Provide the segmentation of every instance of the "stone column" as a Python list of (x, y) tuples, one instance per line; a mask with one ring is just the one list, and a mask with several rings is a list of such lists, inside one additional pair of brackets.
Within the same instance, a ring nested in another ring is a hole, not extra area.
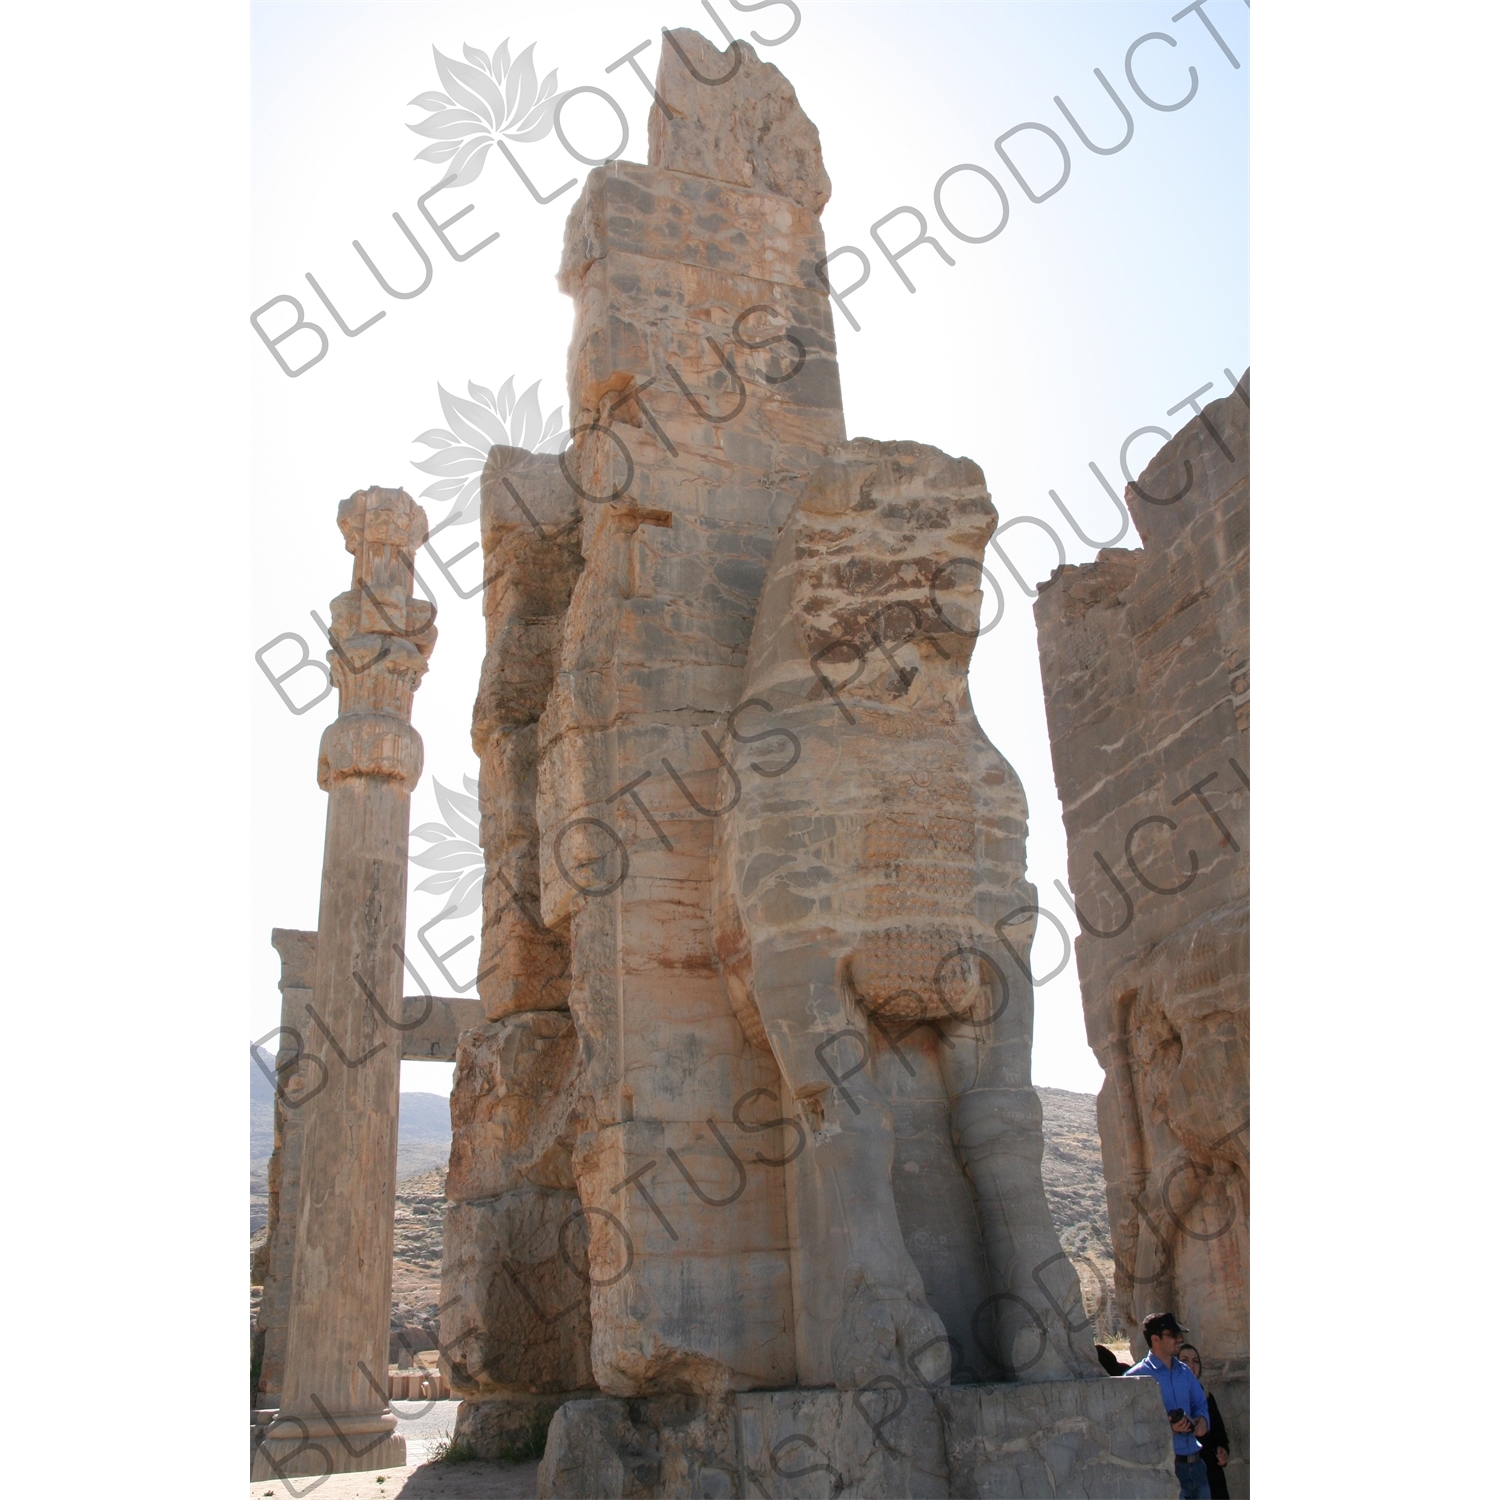
[(265, 1336), (256, 1408), (275, 1410), (279, 1405), (285, 1358), (287, 1311), (296, 1228), (296, 1208), (301, 1161), (303, 1106), (319, 1085), (320, 1067), (311, 1059), (304, 1065), (304, 1031), (308, 1024), (307, 1004), (314, 999), (313, 986), (317, 933), (276, 928), (270, 938), (281, 959), (281, 1021), (276, 1059), (273, 1151), (268, 1167), (268, 1223), (261, 1298), (257, 1328)]
[(307, 1052), (327, 1069), (327, 1084), (303, 1105), (303, 1141), (280, 1413), (255, 1456), (252, 1479), (396, 1467), (406, 1458), (386, 1396), (399, 1083), (402, 965), (397, 945), (404, 939), (410, 794), (422, 769), (422, 742), (410, 723), (412, 701), (436, 638), (433, 606), (412, 596), (412, 556), (428, 535), (425, 513), (401, 490), (369, 489), (340, 503), (338, 522), (355, 561), (353, 589), (333, 600), (333, 648), (328, 657), (340, 696), (340, 711), (320, 745), (318, 778), (329, 799), (313, 993), (303, 1029)]

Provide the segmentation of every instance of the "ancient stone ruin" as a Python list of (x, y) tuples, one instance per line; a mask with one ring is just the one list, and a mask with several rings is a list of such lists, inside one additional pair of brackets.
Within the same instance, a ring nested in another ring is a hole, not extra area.
[(474, 723), (487, 868), (481, 984), (487, 1022), (460, 1041), (441, 1327), (449, 1380), (466, 1398), (458, 1429), (484, 1448), (550, 1417), (544, 1495), (776, 1494), (796, 1474), (799, 1494), (1020, 1494), (1069, 1472), (1082, 1493), (1169, 1493), (1170, 1465), (1155, 1387), (1102, 1380), (1075, 1270), (1060, 1247), (1041, 1186), (1041, 1108), (1030, 1083), (1032, 886), (1025, 879), (1026, 802), (1019, 780), (976, 723), (965, 681), (978, 619), (980, 557), (997, 520), (977, 465), (914, 442), (846, 441), (818, 214), (830, 193), (815, 131), (776, 68), (678, 31), (658, 78), (648, 166), (618, 162), (593, 170), (568, 221), (560, 281), (578, 309), (569, 369), (573, 446), (558, 459), (495, 448), (482, 490), (488, 647)]
[(1145, 550), (1105, 549), (1091, 565), (1059, 568), (1034, 605), (1054, 766), (1068, 840), (1070, 881), (1081, 931), (1076, 950), (1090, 1043), (1107, 1075), (1097, 1104), (1120, 1308), (1131, 1327), (1155, 1310), (1172, 1309), (1191, 1330), (1238, 1455), (1248, 1454), (1249, 1266), (1249, 371), (1231, 396), (1209, 405), (1155, 456), (1125, 497)]
[[(331, 664), (342, 698), (318, 771), (331, 797), (319, 932), (276, 934), (286, 967), (266, 1287), (258, 1478), (398, 1463), (385, 1379), (399, 1057), (456, 1057), (440, 1335), (444, 1376), (463, 1399), (456, 1435), (491, 1454), (546, 1427), (542, 1496), (1169, 1496), (1177, 1488), (1155, 1383), (1103, 1378), (1075, 1269), (1059, 1243), (1041, 1181), (1041, 1106), (1030, 1080), (1035, 889), (1026, 878), (1027, 802), (1018, 778), (976, 722), (966, 680), (979, 618), (981, 559), (997, 519), (979, 467), (917, 442), (846, 438), (819, 215), (831, 192), (816, 132), (786, 80), (742, 42), (721, 54), (693, 31), (666, 35), (646, 165), (614, 161), (591, 172), (567, 222), (560, 283), (577, 308), (569, 365), (572, 443), (561, 456), (493, 448), (482, 483), (487, 651), (473, 717), (486, 867), (478, 1002), (400, 996), (407, 803), (421, 763), (409, 706), (436, 632), (410, 582), (426, 518), (401, 491), (361, 491), (339, 513), (356, 561), (354, 588), (336, 602)], [(1235, 1202), (1230, 1139), (1199, 1142), (1206, 1121), (1164, 1115), (1157, 1084), (1233, 1045), (1233, 874), (1216, 853), (1203, 856), (1191, 909), (1131, 947), (1132, 991), (1090, 1033), (1110, 1054), (1111, 1215), (1119, 1263), (1196, 1314), (1217, 1249), (1152, 1261), (1128, 1198), (1186, 1171), (1196, 1206)], [(1093, 732), (1057, 664), (1082, 604), (1044, 630), (1055, 737)], [(1213, 992), (1211, 1033), (1142, 1053), (1186, 997)], [(1109, 949), (1087, 950), (1090, 1005), (1123, 973)], [(1094, 836), (1071, 793), (1072, 748), (1058, 759), (1071, 838)], [(1074, 850), (1080, 920), (1101, 907)], [(1169, 513), (1201, 557), (1214, 551), (1186, 510)], [(1171, 713), (1193, 716), (1198, 687), (1172, 687)], [(1182, 937), (1181, 957), (1162, 961), (1152, 945)], [(1038, 611), (1072, 596), (1059, 579)]]
[(422, 770), (422, 742), (410, 723), (411, 707), (436, 639), (433, 607), (412, 597), (411, 551), (427, 538), (426, 516), (403, 491), (372, 489), (356, 493), (340, 505), (338, 522), (354, 561), (352, 588), (332, 602), (336, 651), (329, 656), (341, 708), (319, 745), (318, 779), (329, 800), (317, 942), (282, 946), (283, 960), (313, 970), (309, 1016), (320, 1033), (316, 1069), (297, 1066), (297, 1201), (288, 1278), (275, 1291), (286, 1329), (277, 1417), (255, 1451), (254, 1479), (305, 1471), (309, 1440), (323, 1440), (314, 1457), (337, 1447), (384, 1465), (404, 1462), (405, 1448), (386, 1400), (385, 1373), (391, 1276), (399, 1050), (390, 1046), (381, 1019), (402, 1015), (400, 944), (404, 933), (410, 793)]

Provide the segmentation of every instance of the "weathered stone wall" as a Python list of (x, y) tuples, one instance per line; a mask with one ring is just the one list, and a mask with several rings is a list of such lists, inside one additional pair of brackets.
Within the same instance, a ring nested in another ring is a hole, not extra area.
[(446, 1192), (451, 1202), (444, 1228), (442, 1339), (451, 1386), (469, 1400), (509, 1395), (569, 1392), (592, 1388), (586, 1227), (582, 1222), (571, 1160), (574, 1083), (578, 1060), (577, 1036), (567, 1012), (537, 1011), (511, 1016), (468, 1031), (460, 1043), (452, 1100), (454, 1132)]
[(1007, 1499), (1025, 1497), (1113, 1500), (1174, 1496), (1179, 1492), (1156, 1382), (1138, 1378), (903, 1390), (878, 1386), (862, 1391), (804, 1390), (742, 1392), (723, 1398), (665, 1397), (625, 1400), (599, 1398), (565, 1404), (553, 1418), (537, 1487), (542, 1500), (668, 1500), (677, 1497), (805, 1497), (809, 1500), (836, 1500), (840, 1496)]
[(1060, 568), (1040, 590), (1035, 609), (1055, 775), (1068, 837), (1070, 882), (1082, 931), (1077, 952), (1089, 1040), (1107, 1076), (1097, 1102), (1120, 1305), (1127, 1322), (1169, 1308), (1188, 1326), (1205, 1362), (1205, 1384), (1237, 1411), (1249, 1350), (1249, 1014), (1249, 374), (1234, 394), (1209, 406), (1163, 447), (1125, 495), (1144, 549), (1105, 549), (1093, 564)]
[[(541, 919), (569, 933), (572, 961), (571, 1009), (584, 1057), (575, 1168), (591, 1241), (594, 1376), (606, 1392), (707, 1391), (794, 1383), (796, 1374), (786, 1218), (779, 1176), (731, 1161), (715, 1138), (745, 1097), (778, 1087), (773, 1059), (746, 1036), (715, 963), (707, 915), (720, 755), (708, 739), (738, 702), (744, 661), (768, 557), (802, 480), (844, 434), (830, 307), (813, 268), (824, 250), (816, 197), (774, 141), (760, 146), (718, 113), (734, 98), (787, 96), (804, 159), (816, 160), (817, 138), (779, 74), (746, 51), (741, 78), (721, 92), (694, 86), (674, 61), (658, 84), (699, 153), (680, 171), (654, 129), (651, 165), (618, 162), (593, 170), (569, 219), (560, 282), (578, 306), (569, 377), (576, 447), (567, 462), (583, 490), (582, 569), (568, 611), (556, 681), (539, 724), (537, 820), (541, 833)], [(705, 76), (722, 77), (728, 63), (692, 33), (676, 33)], [(776, 170), (739, 170), (757, 155)]]
[(587, 1224), (581, 1215), (572, 1164), (579, 1052), (577, 1032), (568, 1013), (569, 947), (567, 928), (549, 929), (540, 921), (536, 796), (537, 722), (557, 671), (564, 615), (583, 561), (579, 549), (580, 501), (562, 480), (554, 459), (496, 446), (481, 478), (487, 648), (473, 716), (472, 740), (480, 762), (481, 841), (487, 857), (479, 991), (487, 1020), (459, 1038), (451, 1105), (453, 1136), (446, 1186), (441, 1341), (449, 1383), (464, 1399), (460, 1427), (476, 1450), (494, 1457), (524, 1439), (531, 1422), (548, 1418), (563, 1393), (591, 1390)]
[(540, 882), (536, 813), (537, 725), (558, 668), (565, 614), (583, 562), (579, 547), (581, 501), (560, 475), (555, 459), (507, 447), (492, 448), (481, 482), (481, 531), (485, 560), (486, 651), (472, 721), (472, 745), (480, 761), (481, 841), (487, 857), (478, 990), (489, 1020), (531, 1010), (566, 1010), (568, 1002), (569, 964), (567, 933), (543, 926), (538, 914)]

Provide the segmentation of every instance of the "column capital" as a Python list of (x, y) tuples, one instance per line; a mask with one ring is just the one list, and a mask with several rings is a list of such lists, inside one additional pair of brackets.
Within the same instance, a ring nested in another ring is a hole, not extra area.
[(345, 712), (326, 728), (319, 746), (318, 785), (327, 792), (335, 782), (353, 776), (382, 777), (403, 781), (408, 793), (415, 789), (423, 767), (423, 741), (405, 717), (380, 712)]
[(340, 700), (340, 716), (324, 735), (319, 758), (319, 783), (326, 791), (333, 781), (349, 775), (397, 776), (413, 788), (422, 764), (421, 738), (409, 727), (413, 700), (436, 641), (436, 605), (415, 596), (414, 552), (428, 537), (426, 512), (403, 490), (372, 487), (355, 493), (339, 503), (338, 524), (354, 560), (352, 588), (331, 601), (331, 648), (327, 657)]
[(346, 549), (356, 557), (355, 577), (372, 575), (374, 562), (389, 549), (404, 549), (408, 557), (427, 540), (428, 528), (425, 512), (404, 490), (372, 487), (353, 494), (338, 505), (338, 524), (346, 540)]

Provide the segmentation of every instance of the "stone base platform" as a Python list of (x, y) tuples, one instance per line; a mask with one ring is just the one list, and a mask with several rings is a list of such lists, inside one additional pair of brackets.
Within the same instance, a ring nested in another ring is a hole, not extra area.
[(251, 1461), (251, 1481), (255, 1482), (299, 1478), (320, 1478), (328, 1475), (400, 1468), (407, 1464), (406, 1440), (395, 1433), (377, 1434), (366, 1433), (344, 1437), (331, 1435), (285, 1438), (264, 1437), (253, 1441)]
[[(453, 1430), (454, 1442), (467, 1441), (481, 1460), (514, 1461), (527, 1450), (539, 1435), (545, 1435), (554, 1414), (566, 1402), (593, 1397), (598, 1392), (581, 1391), (551, 1395), (520, 1394), (494, 1398), (467, 1398), (459, 1407)], [(533, 1447), (529, 1457), (540, 1456)]]
[(924, 1389), (892, 1380), (856, 1391), (794, 1390), (741, 1392), (720, 1398), (673, 1396), (624, 1399), (600, 1397), (566, 1402), (553, 1417), (538, 1477), (538, 1500), (835, 1500), (942, 1497), (1083, 1497), (1087, 1500), (1171, 1499), (1178, 1491), (1159, 1389), (1150, 1379), (1123, 1378)]

